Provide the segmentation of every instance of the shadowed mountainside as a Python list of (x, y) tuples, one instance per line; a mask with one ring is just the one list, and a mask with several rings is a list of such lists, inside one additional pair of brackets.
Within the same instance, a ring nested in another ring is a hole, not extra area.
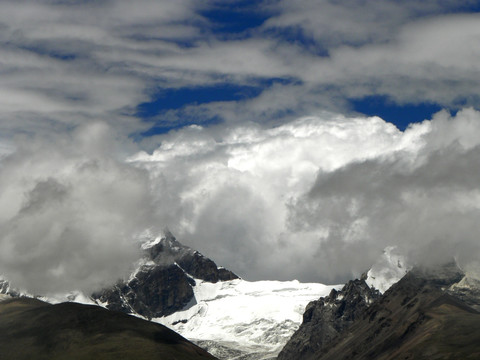
[(350, 280), (340, 291), (333, 289), (328, 296), (312, 302), (308, 304), (303, 315), (303, 321), (300, 327), (279, 354), (278, 360), (305, 358), (312, 356), (329, 344), (341, 333), (351, 325), (357, 318), (362, 316), (366, 308), (376, 299), (380, 297), (379, 292), (369, 287), (366, 283), (364, 279)]

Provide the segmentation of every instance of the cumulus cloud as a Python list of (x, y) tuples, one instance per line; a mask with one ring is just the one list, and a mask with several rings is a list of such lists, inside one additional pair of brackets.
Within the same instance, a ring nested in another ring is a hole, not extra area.
[(112, 130), (102, 123), (96, 123), (77, 129), (68, 135), (45, 138), (18, 138), (15, 144), (16, 148), (0, 162), (0, 222), (2, 229), (0, 240), (0, 271), (14, 286), (36, 294), (42, 294), (79, 289), (88, 292), (125, 276), (139, 257), (139, 245), (134, 240), (137, 234), (151, 224), (148, 177), (146, 173), (127, 164), (111, 155), (115, 146)]
[(313, 185), (317, 172), (331, 173), (351, 162), (380, 157), (407, 148), (420, 147), (418, 135), (404, 135), (393, 126), (378, 118), (347, 118), (326, 112), (314, 117), (302, 118), (287, 124), (271, 129), (261, 127), (252, 123), (234, 128), (219, 127), (207, 129), (195, 126), (162, 136), (162, 146), (151, 154), (141, 153), (131, 158), (132, 162), (150, 171), (156, 195), (156, 217), (183, 240), (224, 265), (250, 279), (299, 277), (305, 280), (317, 279), (321, 271), (313, 256), (312, 247), (316, 247), (319, 231), (292, 230), (288, 222), (291, 203)]
[(468, 269), (480, 256), (477, 238), (480, 192), (478, 184), (480, 113), (467, 108), (454, 116), (440, 111), (432, 120), (411, 126), (404, 132), (379, 118), (346, 117), (329, 113), (303, 118), (272, 128), (250, 123), (235, 127), (218, 126), (207, 128), (192, 126), (161, 136), (161, 146), (151, 154), (140, 152), (125, 161), (111, 154), (119, 154), (110, 127), (100, 123), (79, 128), (68, 135), (33, 139), (19, 138), (1, 162), (0, 222), (4, 231), (0, 244), (0, 271), (19, 286), (40, 293), (78, 288), (90, 290), (124, 275), (139, 255), (137, 243), (133, 240), (143, 229), (168, 226), (179, 239), (248, 279), (299, 279), (305, 281), (341, 282), (358, 275), (373, 264), (386, 246), (394, 246), (413, 263), (436, 263), (455, 257)]
[(467, 108), (453, 117), (446, 112), (440, 112), (431, 120), (410, 127), (404, 133), (379, 118), (351, 118), (325, 113), (314, 117), (304, 118), (270, 129), (251, 124), (235, 128), (206, 129), (195, 126), (164, 136), (161, 147), (151, 154), (139, 153), (130, 161), (150, 171), (158, 203), (156, 216), (184, 241), (248, 279), (280, 278), (332, 282), (344, 281), (367, 270), (387, 246), (395, 246), (412, 263), (432, 264), (455, 258), (465, 267), (480, 255), (480, 247), (477, 240), (480, 192), (478, 184), (480, 113)]

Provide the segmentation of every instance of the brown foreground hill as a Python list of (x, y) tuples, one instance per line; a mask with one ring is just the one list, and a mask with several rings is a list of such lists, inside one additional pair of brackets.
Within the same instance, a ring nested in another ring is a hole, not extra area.
[(71, 303), (64, 303), (53, 305), (34, 299), (26, 298), (17, 298), (0, 302), (0, 356), (1, 360), (44, 359), (53, 360), (57, 359), (82, 360), (92, 359), (101, 360), (157, 359), (168, 360), (205, 360), (216, 359), (205, 351), (164, 326), (121, 313), (104, 309), (100, 307)]

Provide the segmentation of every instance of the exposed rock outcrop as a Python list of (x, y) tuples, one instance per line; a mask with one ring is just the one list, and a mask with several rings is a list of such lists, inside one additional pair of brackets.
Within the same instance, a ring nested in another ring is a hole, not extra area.
[(366, 308), (381, 295), (379, 292), (369, 287), (363, 279), (348, 282), (340, 291), (332, 290), (328, 296), (312, 302), (307, 305), (303, 318), (303, 323), (280, 353), (277, 360), (300, 359), (304, 359), (322, 350), (339, 334), (349, 327), (359, 316), (362, 316)]

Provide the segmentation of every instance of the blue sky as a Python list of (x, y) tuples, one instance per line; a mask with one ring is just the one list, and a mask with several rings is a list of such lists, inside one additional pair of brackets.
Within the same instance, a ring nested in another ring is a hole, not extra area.
[(198, 2), (185, 0), (173, 4), (163, 1), (142, 0), (134, 6), (124, 0), (91, 2), (5, 1), (3, 7), (5, 31), (0, 42), (0, 49), (4, 55), (2, 70), (6, 77), (0, 91), (6, 94), (4, 110), (16, 114), (16, 127), (10, 121), (0, 124), (5, 133), (45, 131), (47, 123), (65, 130), (95, 119), (112, 123), (117, 130), (139, 140), (194, 124), (228, 126), (248, 122), (276, 126), (302, 116), (308, 116), (324, 111), (346, 114), (378, 115), (403, 130), (409, 123), (429, 119), (434, 112), (444, 108), (454, 113), (464, 106), (478, 108), (480, 102), (477, 81), (477, 12), (480, 6), (477, 1), (383, 1), (375, 3), (352, 0), (336, 3), (322, 0), (268, 1), (231, 0)]
[[(381, 117), (403, 131), (412, 123), (421, 122), (442, 109), (446, 109), (454, 113), (460, 108), (465, 105), (477, 108), (479, 103), (467, 93), (460, 94), (454, 99), (436, 98), (427, 92), (424, 97), (415, 86), (416, 79), (409, 83), (408, 75), (400, 75), (397, 81), (403, 88), (398, 91), (406, 94), (406, 98), (398, 97), (394, 90), (382, 91), (382, 78), (374, 79), (381, 84), (370, 84), (371, 79), (365, 78), (365, 84), (369, 89), (355, 96), (341, 93), (337, 104), (328, 98), (330, 89), (346, 93), (337, 88), (334, 82), (325, 89), (308, 83), (308, 79), (293, 75), (275, 78), (259, 73), (239, 80), (223, 74), (213, 84), (186, 86), (179, 88), (161, 88), (151, 94), (149, 100), (138, 105), (137, 115), (153, 126), (141, 135), (150, 136), (163, 133), (196, 123), (203, 125), (217, 124), (227, 120), (225, 115), (217, 114), (203, 115), (198, 118), (185, 116), (183, 121), (177, 118), (172, 122), (171, 112), (179, 111), (183, 108), (218, 103), (229, 105), (236, 102), (248, 103), (264, 92), (269, 92), (273, 83), (281, 81), (287, 86), (295, 82), (319, 98), (317, 108), (321, 110), (340, 109), (347, 113)], [(353, 28), (345, 33), (335, 34), (335, 29), (324, 37), (300, 22), (279, 26), (275, 24), (280, 19), (289, 15), (281, 13), (283, 7), (295, 6), (281, 1), (266, 3), (255, 1), (235, 1), (219, 2), (213, 1), (196, 13), (202, 17), (202, 24), (198, 29), (208, 40), (225, 44), (247, 42), (253, 39), (268, 39), (275, 46), (289, 45), (301, 53), (311, 55), (322, 61), (329, 61), (330, 52), (346, 46), (354, 45), (353, 49), (378, 46), (380, 48), (389, 41), (395, 41), (396, 31), (402, 31), (411, 22), (414, 27), (418, 23), (435, 16), (446, 19), (450, 16), (458, 15), (475, 14), (480, 8), (475, 2), (462, 2), (441, 4), (432, 1), (423, 7), (407, 1), (404, 6), (398, 3), (390, 2), (392, 19), (390, 24), (388, 20), (383, 25), (392, 32), (389, 38), (376, 33), (374, 29), (366, 29), (365, 39), (357, 39)], [(299, 18), (309, 19), (309, 14), (301, 14), (303, 4), (322, 14), (322, 1), (298, 1)], [(333, 11), (340, 15), (345, 11), (345, 23), (352, 17), (347, 6), (338, 5)], [(300, 108), (288, 113), (294, 116), (309, 115), (309, 110)], [(195, 48), (202, 40), (187, 42), (182, 39), (179, 44)], [(368, 16), (359, 12), (359, 26), (364, 26)], [(395, 18), (394, 10), (405, 11), (404, 17)], [(443, 85), (433, 85), (427, 90), (434, 92), (434, 86), (449, 86), (447, 79)], [(393, 77), (396, 74), (386, 74), (384, 78)], [(319, 24), (319, 28), (328, 25), (328, 18), (325, 24)], [(331, 40), (328, 36), (337, 37), (339, 39)], [(438, 37), (444, 36), (440, 31)], [(362, 82), (361, 76), (357, 81)], [(343, 21), (341, 17), (336, 21)], [(260, 119), (268, 121), (273, 119)]]

